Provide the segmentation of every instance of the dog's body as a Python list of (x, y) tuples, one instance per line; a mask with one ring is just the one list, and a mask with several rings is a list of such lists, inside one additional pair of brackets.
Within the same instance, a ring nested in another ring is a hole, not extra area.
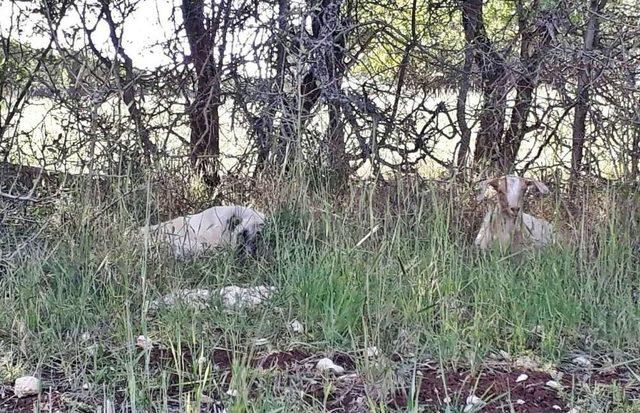
[(200, 254), (213, 248), (228, 246), (236, 247), (239, 255), (255, 254), (257, 236), (264, 226), (265, 218), (263, 214), (250, 208), (241, 206), (216, 206), (195, 214), (177, 218), (155, 225), (140, 228), (139, 232), (143, 236), (148, 233), (151, 237), (156, 237), (168, 243), (176, 257), (180, 259), (186, 259)]

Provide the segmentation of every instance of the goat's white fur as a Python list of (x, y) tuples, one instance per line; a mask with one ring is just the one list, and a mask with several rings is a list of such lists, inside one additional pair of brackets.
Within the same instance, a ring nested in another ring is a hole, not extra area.
[(487, 180), (480, 183), (481, 192), (477, 200), (481, 200), (485, 198), (488, 186), (492, 187), (497, 191), (495, 203), (486, 213), (474, 243), (479, 249), (486, 250), (496, 243), (503, 251), (511, 247), (517, 249), (527, 246), (540, 247), (546, 245), (554, 239), (554, 230), (552, 225), (545, 220), (522, 212), (525, 191), (532, 185), (544, 194), (549, 192), (548, 188), (541, 182), (514, 176), (505, 176), (498, 178)]
[(250, 208), (241, 206), (216, 206), (195, 214), (177, 218), (155, 225), (139, 228), (139, 233), (142, 237), (147, 234), (168, 243), (177, 258), (182, 259), (191, 257), (213, 248), (224, 246), (238, 246), (242, 241), (253, 240), (263, 227), (266, 219), (263, 214)]

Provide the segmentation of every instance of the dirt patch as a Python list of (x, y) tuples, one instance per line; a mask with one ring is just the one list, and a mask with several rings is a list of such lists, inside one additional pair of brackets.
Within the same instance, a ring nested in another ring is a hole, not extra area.
[[(559, 391), (546, 385), (554, 379), (550, 373), (517, 366), (504, 362), (490, 362), (480, 371), (472, 371), (464, 366), (456, 368), (441, 368), (439, 363), (427, 363), (420, 365), (415, 375), (415, 387), (413, 371), (402, 367), (413, 364), (401, 360), (394, 363), (395, 391), (358, 372), (355, 358), (344, 352), (312, 353), (301, 348), (255, 355), (248, 361), (251, 367), (271, 370), (278, 384), (272, 391), (288, 393), (293, 389), (300, 390), (308, 404), (333, 412), (365, 413), (369, 411), (367, 403), (384, 404), (392, 411), (406, 411), (407, 407), (415, 403), (429, 411), (443, 410), (448, 404), (455, 411), (462, 411), (470, 395), (478, 396), (485, 403), (481, 412), (501, 412), (532, 413), (567, 412), (572, 408), (569, 404), (581, 390), (583, 384), (609, 386), (621, 386), (627, 394), (638, 395), (638, 389), (627, 368), (578, 368), (568, 365), (558, 367), (563, 376), (559, 380), (564, 389)], [(179, 377), (175, 372), (177, 363), (182, 368), (204, 361), (212, 364), (212, 373), (222, 393), (229, 387), (234, 360), (246, 360), (246, 355), (222, 348), (215, 348), (204, 354), (204, 359), (186, 349), (179, 354), (180, 361), (176, 363), (174, 352), (169, 349), (154, 347), (149, 356), (152, 375), (167, 374), (167, 394), (172, 401), (180, 401), (186, 392), (195, 391), (192, 384), (183, 382), (179, 385)], [(41, 411), (68, 411), (68, 403), (74, 394), (71, 383), (54, 361), (52, 367), (42, 368), (43, 395), (18, 399), (14, 396), (11, 386), (0, 386), (0, 412), (32, 413), (38, 406)], [(342, 375), (315, 370), (316, 361), (327, 356), (346, 370)], [(117, 389), (113, 398), (116, 409), (126, 403), (126, 391)], [(250, 383), (250, 398), (257, 397), (264, 391), (258, 381)], [(215, 400), (223, 400), (225, 396), (210, 388), (208, 395)], [(86, 406), (99, 405), (100, 400), (86, 400)], [(516, 380), (526, 374), (526, 380)]]
[(53, 391), (42, 394), (38, 396), (32, 396), (21, 398), (17, 398), (14, 394), (12, 389), (8, 386), (0, 387), (0, 412), (31, 413), (35, 411), (41, 411), (45, 412), (52, 411), (65, 411), (64, 406), (65, 404), (62, 399), (62, 394), (57, 391)]
[[(362, 377), (355, 374), (347, 374), (332, 381), (329, 387), (324, 381), (318, 380), (310, 380), (304, 387), (304, 397), (312, 404), (324, 403), (324, 407), (326, 411), (338, 413), (342, 412), (347, 413), (364, 413), (369, 411), (366, 405), (366, 397), (367, 399), (366, 387)], [(328, 388), (330, 391), (326, 394)]]
[[(495, 412), (514, 411), (520, 413), (544, 413), (569, 410), (567, 405), (560, 396), (559, 392), (545, 385), (553, 378), (548, 373), (523, 369), (519, 370), (487, 369), (475, 375), (462, 369), (442, 372), (439, 368), (421, 368), (416, 375), (416, 380), (419, 384), (417, 394), (413, 396), (410, 388), (399, 388), (388, 405), (399, 410), (408, 406), (412, 396), (422, 406), (440, 407), (449, 404), (455, 406), (464, 406), (468, 396), (474, 395), (482, 399), (486, 403), (481, 412)], [(523, 373), (529, 377), (522, 382), (515, 382)]]
[(304, 351), (294, 349), (294, 350), (282, 352), (277, 352), (271, 353), (265, 356), (255, 358), (252, 363), (252, 367), (257, 367), (265, 369), (274, 368), (281, 370), (286, 370), (290, 369), (295, 365), (303, 364), (305, 360), (309, 359), (310, 354)]
[[(214, 348), (207, 354), (205, 354), (206, 359), (211, 362), (216, 370), (230, 370), (234, 359), (232, 350), (220, 348)], [(175, 363), (175, 357), (172, 350), (163, 348), (155, 347), (151, 350), (149, 358), (150, 365), (156, 368), (162, 368)], [(195, 355), (188, 349), (183, 349), (181, 353), (181, 365), (188, 365), (198, 362), (199, 356)], [(142, 366), (146, 361), (142, 357), (139, 362)]]

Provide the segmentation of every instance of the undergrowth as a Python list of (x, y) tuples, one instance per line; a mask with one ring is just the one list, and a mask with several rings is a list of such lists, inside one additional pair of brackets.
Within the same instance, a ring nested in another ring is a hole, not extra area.
[[(504, 257), (497, 254), (481, 254), (469, 245), (475, 228), (459, 215), (467, 213), (462, 205), (466, 195), (453, 186), (405, 184), (383, 188), (372, 185), (355, 186), (339, 197), (321, 188), (312, 190), (299, 182), (287, 185), (267, 199), (254, 200), (270, 217), (259, 258), (240, 266), (229, 252), (208, 254), (190, 262), (176, 262), (161, 248), (145, 248), (131, 238), (131, 229), (143, 223), (141, 216), (154, 223), (156, 206), (139, 201), (154, 199), (153, 188), (133, 200), (97, 205), (74, 201), (42, 207), (48, 211), (38, 211), (42, 231), (10, 259), (0, 279), (0, 378), (7, 383), (19, 375), (52, 370), (64, 375), (68, 388), (85, 388), (94, 400), (125, 403), (131, 411), (169, 411), (177, 385), (190, 397), (178, 399), (182, 411), (196, 411), (202, 394), (224, 394), (230, 384), (200, 357), (219, 347), (235, 353), (230, 383), (237, 392), (228, 411), (322, 411), (322, 407), (285, 390), (277, 377), (251, 368), (251, 355), (266, 351), (255, 340), (268, 339), (270, 350), (304, 349), (310, 353), (344, 352), (355, 355), (359, 367), (387, 389), (393, 388), (393, 377), (357, 354), (374, 345), (384, 354), (448, 364), (477, 366), (500, 349), (514, 355), (530, 354), (555, 363), (576, 351), (632, 358), (638, 356), (640, 309), (637, 303), (640, 271), (640, 197), (636, 192), (622, 198), (607, 190), (597, 195), (608, 200), (600, 215), (555, 218), (570, 240), (521, 257)], [(217, 304), (197, 310), (180, 305), (151, 312), (149, 303), (164, 294), (184, 288), (214, 289), (230, 285), (273, 285), (278, 291), (274, 298), (253, 311), (223, 312)], [(146, 335), (173, 355), (160, 369), (151, 355), (134, 346), (137, 335)], [(294, 334), (287, 328), (294, 319), (306, 327), (304, 334)], [(25, 237), (12, 236), (5, 227), (3, 249)], [(385, 406), (368, 406), (373, 411), (385, 411)]]

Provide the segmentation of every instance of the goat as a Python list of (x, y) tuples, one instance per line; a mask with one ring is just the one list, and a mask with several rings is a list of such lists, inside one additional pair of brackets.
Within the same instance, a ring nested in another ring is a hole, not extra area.
[(550, 193), (548, 187), (541, 182), (515, 176), (504, 176), (498, 178), (488, 179), (480, 183), (480, 194), (476, 200), (481, 201), (485, 199), (487, 189), (490, 185), (497, 193), (497, 201), (486, 213), (474, 244), (482, 250), (487, 250), (496, 242), (502, 251), (512, 248), (517, 251), (528, 245), (539, 247), (543, 246), (551, 242), (554, 236), (554, 230), (552, 225), (545, 220), (522, 212), (525, 192), (533, 185), (542, 194)]
[(139, 228), (138, 232), (141, 237), (148, 234), (168, 243), (177, 259), (185, 259), (193, 257), (213, 248), (228, 246), (236, 246), (236, 252), (241, 259), (248, 255), (255, 255), (258, 236), (265, 223), (265, 216), (261, 213), (250, 208), (241, 206), (216, 206), (195, 214), (177, 218), (155, 225)]

